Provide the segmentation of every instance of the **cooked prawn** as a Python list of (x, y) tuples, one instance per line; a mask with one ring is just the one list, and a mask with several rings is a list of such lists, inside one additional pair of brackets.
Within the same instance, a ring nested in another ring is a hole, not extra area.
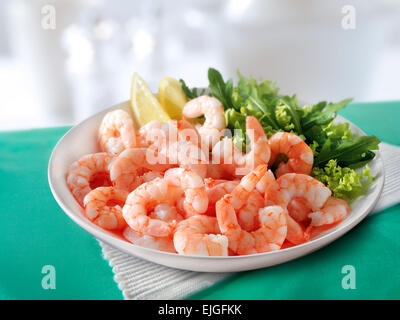
[(197, 215), (188, 218), (180, 222), (177, 226), (173, 238), (174, 245), (176, 250), (179, 254), (197, 255), (204, 256), (228, 256), (228, 240), (226, 236), (220, 234), (218, 223), (216, 218), (202, 215)]
[(249, 137), (251, 150), (247, 153), (243, 153), (234, 146), (232, 139), (227, 137), (218, 142), (214, 147), (212, 151), (213, 163), (220, 163), (230, 175), (237, 177), (242, 177), (250, 172), (259, 165), (264, 164), (268, 164), (270, 157), (270, 149), (265, 131), (258, 120), (252, 116), (246, 116), (246, 133)]
[(223, 235), (227, 235), (228, 239), (229, 249), (240, 255), (252, 254), (273, 251), (280, 249), (286, 237), (287, 231), (286, 212), (281, 206), (269, 206), (259, 209), (258, 216), (260, 227), (256, 230), (249, 232), (243, 230), (239, 225), (234, 207), (232, 203), (233, 195), (226, 195), (216, 203), (216, 212), (219, 226)]
[(311, 148), (299, 137), (293, 133), (283, 132), (278, 132), (270, 137), (268, 141), (271, 152), (271, 158), (269, 162), (270, 166), (275, 162), (279, 154), (284, 154), (289, 158), (286, 163), (282, 162), (279, 165), (276, 171), (277, 178), (286, 173), (297, 173), (310, 174), (313, 166), (313, 153)]
[(295, 198), (298, 199), (304, 199), (311, 209), (315, 211), (321, 208), (331, 194), (330, 189), (323, 184), (323, 183), (312, 177), (304, 174), (292, 173), (287, 173), (278, 178), (275, 184), (271, 184), (267, 189), (265, 194), (267, 202), (279, 205), (286, 208), (291, 200)]
[(267, 172), (267, 165), (259, 165), (259, 166), (242, 178), (239, 183), (237, 187), (235, 187), (231, 194), (233, 196), (231, 201), (233, 206), (237, 210), (244, 206), (252, 192), (256, 189), (258, 184)]
[(206, 156), (203, 151), (199, 147), (192, 143), (188, 141), (179, 141), (167, 144), (159, 153), (166, 159), (168, 164), (176, 164), (183, 168), (191, 170), (195, 172), (203, 178), (205, 178), (207, 174), (208, 166), (207, 164), (208, 160)]
[(136, 133), (134, 127), (133, 121), (130, 115), (125, 111), (121, 109), (118, 109), (113, 111), (108, 112), (104, 117), (100, 126), (98, 136), (98, 142), (101, 150), (109, 153), (115, 156), (119, 154), (124, 150), (128, 148), (136, 147)]
[(157, 237), (146, 235), (140, 233), (135, 231), (129, 227), (126, 227), (123, 232), (123, 235), (127, 240), (136, 245), (148, 248), (162, 251), (167, 252), (176, 253), (173, 242), (172, 237)]
[(258, 182), (256, 186), (257, 191), (259, 191), (263, 196), (269, 186), (274, 184), (275, 182), (275, 177), (271, 170), (268, 170), (262, 177)]
[(164, 122), (155, 121), (151, 121), (143, 126), (139, 129), (138, 134), (140, 140), (144, 146), (148, 147), (154, 144), (158, 146), (161, 146), (167, 142), (169, 135), (169, 129), (170, 127), (168, 123)]
[(82, 205), (84, 197), (93, 189), (100, 186), (110, 186), (111, 184), (109, 177), (109, 166), (113, 159), (113, 157), (107, 153), (103, 152), (101, 153), (97, 153), (86, 155), (73, 163), (70, 167), (67, 174), (67, 184), (71, 192), (79, 203)]
[[(186, 120), (171, 120), (167, 123), (163, 122), (153, 121), (148, 123), (139, 129), (139, 136), (142, 143), (147, 147), (157, 148), (158, 151), (164, 148), (166, 144), (172, 144), (178, 142), (187, 141), (197, 146), (201, 147), (201, 139), (200, 135), (195, 126)], [(206, 152), (206, 149), (202, 150)]]
[(243, 230), (248, 231), (253, 231), (259, 228), (259, 220), (258, 214), (260, 209), (264, 207), (265, 203), (264, 202), (264, 198), (257, 190), (253, 190), (250, 195), (245, 204), (241, 208), (237, 210), (237, 219), (240, 226)]
[[(237, 210), (237, 216), (239, 225), (246, 231), (251, 231), (255, 230), (258, 226), (258, 210), (264, 206), (264, 198), (258, 190), (253, 190), (250, 194), (247, 200), (243, 206)], [(222, 180), (218, 180), (207, 178), (205, 181), (206, 191), (208, 196), (209, 202), (208, 210), (207, 211), (207, 215), (214, 216), (216, 215), (215, 206), (216, 202), (221, 199), (224, 195), (229, 194), (238, 186), (239, 182), (237, 181)]]
[(170, 164), (170, 167), (177, 166), (193, 170), (204, 178), (207, 174), (208, 150), (201, 150), (201, 139), (199, 133), (192, 124), (185, 120), (170, 120), (168, 124), (156, 122), (151, 122), (140, 129), (140, 133), (147, 141), (149, 145), (147, 152), (154, 160), (152, 163), (156, 162), (162, 164)]
[(293, 198), (289, 203), (287, 207), (288, 211), (288, 212), (292, 218), (298, 222), (300, 222), (308, 220), (309, 218), (308, 216), (312, 211), (308, 204), (306, 200), (302, 198)]
[(265, 183), (265, 175), (269, 176), (271, 172), (267, 172), (267, 165), (259, 165), (256, 169), (242, 178), (240, 182), (230, 193), (232, 196), (231, 202), (237, 213), (237, 217), (240, 227), (246, 231), (254, 231), (259, 225), (258, 214), (258, 210), (264, 206), (264, 199), (260, 192), (256, 189), (258, 185), (260, 188), (260, 182)]
[(125, 202), (128, 193), (124, 191), (116, 189), (112, 187), (98, 187), (87, 194), (84, 199), (85, 212), (87, 217), (96, 224), (105, 229), (114, 230), (120, 230), (127, 226), (122, 214), (122, 208)]
[(148, 157), (146, 151), (140, 148), (131, 148), (123, 151), (113, 162), (110, 166), (110, 177), (112, 182), (115, 187), (129, 192), (135, 189), (139, 185), (143, 182), (139, 177), (138, 168), (144, 168), (156, 172), (163, 172), (172, 167), (172, 165), (166, 164), (159, 164), (157, 163), (153, 164), (148, 161)]
[[(287, 173), (278, 178), (275, 183), (271, 184), (267, 189), (265, 195), (267, 205), (279, 205), (287, 211), (289, 203), (292, 199), (303, 199), (312, 210), (315, 211), (320, 209), (331, 194), (331, 191), (324, 184), (308, 175), (293, 173)], [(287, 222), (288, 226), (287, 239), (294, 244), (299, 244), (309, 240), (309, 234), (303, 229), (301, 225), (297, 222), (287, 213)]]
[(206, 177), (218, 180), (232, 180), (236, 178), (230, 174), (229, 173), (226, 169), (223, 164), (212, 163), (212, 159), (211, 158), (207, 166), (207, 172)]
[(347, 217), (350, 212), (347, 202), (341, 199), (333, 197), (329, 197), (328, 199), (320, 209), (309, 214), (308, 217), (311, 218), (311, 226), (319, 226), (328, 224), (332, 224), (341, 221)]
[(208, 207), (208, 199), (207, 194), (205, 188), (204, 182), (201, 176), (190, 170), (185, 169), (181, 168), (172, 168), (165, 172), (164, 177), (165, 180), (168, 184), (182, 189), (184, 193), (183, 208), (185, 212), (185, 217), (188, 217), (199, 214), (204, 214)]
[(155, 171), (149, 171), (144, 173), (139, 176), (138, 175), (137, 181), (138, 185), (140, 185), (144, 183), (149, 182), (157, 178), (163, 178), (163, 174), (159, 172)]
[(216, 202), (222, 198), (225, 194), (230, 194), (233, 190), (239, 183), (239, 181), (234, 181), (218, 179), (206, 178), (204, 181), (206, 191), (208, 198), (208, 205), (207, 214), (211, 216), (215, 216), (215, 206)]
[(149, 182), (142, 184), (130, 193), (127, 198), (123, 210), (123, 216), (128, 225), (134, 230), (145, 235), (160, 237), (166, 237), (171, 235), (176, 225), (176, 221), (167, 222), (159, 219), (152, 219), (149, 215), (156, 205), (163, 203), (174, 205), (177, 198), (177, 189), (168, 184), (165, 179), (157, 178)]
[(182, 220), (183, 220), (183, 218), (178, 212), (177, 208), (173, 205), (165, 203), (161, 203), (163, 204), (159, 204), (154, 207), (154, 210), (149, 216), (154, 219), (158, 219), (163, 221), (170, 222), (176, 221), (178, 222)]
[(191, 100), (185, 104), (182, 113), (185, 118), (196, 118), (204, 115), (205, 121), (203, 125), (199, 128), (199, 132), (202, 140), (203, 145), (207, 146), (208, 150), (212, 150), (215, 144), (223, 137), (226, 126), (226, 122), (224, 113), (224, 109), (222, 104), (219, 100), (214, 97), (207, 96), (201, 96)]
[(176, 141), (180, 142), (188, 142), (197, 146), (205, 153), (209, 152), (208, 148), (202, 147), (201, 142), (202, 144), (202, 138), (200, 133), (193, 124), (183, 118), (182, 120), (169, 120), (170, 129), (174, 134), (174, 138), (176, 135)]

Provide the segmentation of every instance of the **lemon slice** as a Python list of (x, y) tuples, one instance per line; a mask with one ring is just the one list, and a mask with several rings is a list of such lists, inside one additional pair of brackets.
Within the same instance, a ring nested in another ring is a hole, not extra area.
[(132, 112), (138, 125), (142, 126), (151, 121), (156, 121), (167, 122), (170, 118), (161, 105), (157, 99), (153, 94), (143, 79), (135, 72), (132, 79), (131, 94), (131, 106)]
[(164, 109), (168, 114), (171, 118), (180, 120), (182, 117), (182, 111), (184, 106), (188, 100), (183, 90), (182, 90), (180, 82), (176, 79), (167, 77), (160, 81), (158, 92), (160, 102)]

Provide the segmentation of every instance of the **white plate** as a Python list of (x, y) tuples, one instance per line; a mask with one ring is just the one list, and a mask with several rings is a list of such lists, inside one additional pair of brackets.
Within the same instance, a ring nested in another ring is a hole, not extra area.
[[(373, 174), (377, 177), (370, 189), (368, 194), (360, 198), (351, 205), (351, 213), (345, 220), (335, 227), (321, 234), (313, 240), (297, 246), (273, 252), (243, 256), (221, 257), (211, 257), (189, 256), (167, 253), (134, 245), (99, 227), (88, 220), (84, 215), (83, 210), (73, 197), (66, 184), (66, 174), (70, 164), (86, 154), (98, 152), (97, 139), (97, 131), (103, 117), (110, 110), (119, 108), (129, 111), (129, 102), (125, 102), (94, 115), (71, 129), (62, 137), (53, 150), (49, 163), (48, 172), (49, 183), (53, 194), (58, 203), (69, 217), (85, 230), (100, 240), (130, 255), (163, 265), (175, 268), (194, 271), (213, 272), (232, 272), (256, 269), (271, 266), (292, 260), (310, 253), (325, 246), (343, 235), (365, 218), (375, 205), (383, 189), (384, 181), (383, 163), (378, 152), (369, 165)], [(364, 134), (359, 128), (351, 124), (351, 129), (358, 134)], [(344, 120), (338, 117), (339, 122)]]

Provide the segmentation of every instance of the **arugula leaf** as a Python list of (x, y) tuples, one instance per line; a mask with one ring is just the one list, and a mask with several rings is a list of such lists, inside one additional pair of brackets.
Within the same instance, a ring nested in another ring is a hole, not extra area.
[(338, 111), (343, 108), (347, 105), (353, 101), (353, 98), (348, 98), (336, 103), (332, 103), (328, 104), (328, 105), (324, 110), (325, 113), (331, 114)]
[(212, 96), (216, 97), (223, 105), (225, 109), (234, 108), (232, 102), (232, 98), (233, 82), (230, 78), (227, 83), (225, 83), (221, 74), (217, 70), (213, 68), (209, 68), (208, 72), (209, 86)]
[(378, 145), (380, 141), (376, 136), (372, 135), (373, 136), (359, 136), (353, 140), (349, 140), (345, 141), (337, 146), (338, 147), (332, 149), (331, 140), (327, 139), (318, 155), (314, 160), (314, 166), (321, 166), (325, 164), (332, 159), (336, 159), (339, 165), (346, 167), (346, 166), (359, 164), (369, 160), (372, 160), (375, 155), (371, 150), (378, 150)]
[(353, 100), (351, 99), (346, 99), (336, 103), (331, 103), (327, 105), (329, 106), (323, 107), (325, 102), (317, 104), (313, 107), (311, 111), (302, 121), (302, 126), (304, 130), (308, 130), (315, 125), (325, 125), (330, 123), (336, 116), (336, 112), (343, 108)]
[(322, 101), (312, 106), (311, 111), (311, 113), (315, 113), (320, 112), (324, 109), (327, 104), (327, 102), (326, 101)]
[(192, 88), (192, 90), (190, 90), (183, 79), (180, 79), (179, 81), (184, 92), (186, 96), (189, 100), (192, 99), (193, 99), (204, 94), (205, 90), (206, 89), (202, 89), (201, 92), (198, 93), (198, 88)]

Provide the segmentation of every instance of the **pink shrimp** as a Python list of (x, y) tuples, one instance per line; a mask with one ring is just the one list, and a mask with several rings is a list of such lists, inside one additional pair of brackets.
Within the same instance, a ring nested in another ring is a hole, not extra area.
[(155, 122), (151, 122), (140, 129), (142, 139), (146, 140), (149, 146), (147, 152), (152, 159), (152, 163), (156, 162), (162, 164), (170, 164), (170, 167), (177, 166), (193, 170), (204, 178), (207, 173), (208, 150), (201, 150), (201, 139), (199, 133), (192, 124), (185, 120), (170, 120), (168, 124)]
[(149, 171), (144, 173), (139, 176), (138, 175), (137, 181), (138, 185), (140, 185), (144, 183), (149, 182), (157, 178), (163, 178), (163, 174), (159, 172), (153, 171)]
[[(257, 186), (261, 181), (265, 183), (267, 179), (263, 178), (266, 174), (269, 178), (271, 173), (267, 171), (267, 165), (259, 165), (256, 169), (242, 178), (240, 182), (232, 191), (230, 195), (226, 195), (216, 203), (216, 214), (222, 232), (228, 236), (230, 249), (239, 254), (245, 254), (269, 251), (273, 249), (268, 245), (277, 244), (284, 241), (286, 236), (286, 217), (281, 217), (284, 210), (278, 206), (269, 208), (264, 210), (264, 202), (260, 194), (257, 190)], [(277, 233), (271, 231), (271, 227), (280, 225), (282, 223), (281, 227)], [(250, 199), (251, 195), (258, 194), (260, 198), (258, 202), (254, 199)], [(241, 217), (240, 211), (250, 202), (250, 209), (244, 210)], [(265, 246), (261, 245), (263, 237), (266, 237)], [(284, 232), (284, 238), (280, 240), (281, 232)], [(271, 216), (273, 218), (267, 218), (263, 215)], [(239, 222), (240, 218), (243, 227)]]
[(265, 132), (259, 121), (254, 116), (246, 116), (246, 133), (249, 137), (251, 150), (247, 153), (243, 153), (234, 146), (231, 138), (224, 138), (215, 145), (212, 151), (213, 163), (220, 163), (229, 174), (236, 177), (242, 177), (250, 172), (259, 165), (264, 164), (268, 164), (270, 157), (270, 149)]
[(184, 193), (183, 208), (185, 213), (185, 217), (189, 217), (193, 215), (201, 214), (205, 214), (208, 207), (208, 199), (203, 180), (200, 176), (193, 171), (181, 168), (172, 168), (165, 172), (164, 179), (168, 184), (178, 188), (181, 188)]
[(304, 174), (289, 173), (284, 175), (283, 175), (277, 179), (275, 184), (271, 184), (266, 191), (266, 196), (267, 204), (270, 202), (280, 205), (286, 209), (288, 204), (294, 198), (298, 199), (299, 198), (304, 199), (312, 210), (317, 210), (321, 208), (331, 194), (331, 191), (324, 184), (312, 177)]
[(100, 186), (110, 186), (111, 184), (109, 176), (109, 166), (113, 159), (111, 155), (107, 153), (95, 153), (93, 154), (85, 155), (71, 165), (67, 174), (67, 185), (77, 201), (82, 205), (84, 197), (93, 189)]
[(138, 148), (131, 148), (122, 152), (115, 160), (110, 167), (110, 177), (112, 182), (115, 187), (123, 190), (130, 191), (134, 190), (142, 182), (138, 177), (138, 168), (144, 168), (156, 172), (163, 172), (172, 167), (174, 165), (166, 164), (159, 164), (157, 163), (153, 164), (148, 161), (149, 157), (144, 149)]
[(322, 207), (320, 209), (309, 214), (308, 217), (311, 218), (311, 226), (319, 226), (336, 223), (341, 221), (349, 215), (350, 210), (346, 201), (333, 197), (329, 197)]
[(268, 170), (261, 178), (258, 182), (256, 186), (257, 191), (258, 191), (263, 195), (265, 195), (265, 193), (268, 187), (275, 184), (275, 179), (274, 175), (271, 170)]
[(306, 200), (302, 198), (293, 198), (289, 203), (287, 207), (288, 211), (288, 212), (292, 218), (298, 222), (301, 222), (309, 220), (308, 214), (312, 212), (312, 211), (308, 204)]
[(205, 121), (203, 125), (199, 128), (199, 132), (202, 140), (202, 144), (205, 145), (208, 150), (212, 150), (215, 144), (223, 137), (226, 126), (226, 122), (224, 113), (224, 109), (220, 101), (214, 97), (206, 96), (201, 96), (187, 102), (184, 107), (182, 113), (185, 118), (197, 118), (204, 115)]
[(167, 143), (169, 136), (169, 132), (170, 128), (169, 123), (162, 122), (156, 121), (151, 121), (143, 126), (139, 129), (138, 134), (139, 138), (142, 142), (141, 144), (147, 147), (154, 144), (158, 146), (161, 146)]
[(176, 228), (173, 238), (174, 245), (176, 250), (179, 254), (209, 256), (228, 256), (228, 240), (226, 236), (220, 234), (218, 223), (216, 218), (202, 215), (196, 215), (180, 222)]
[(207, 163), (208, 159), (204, 153), (199, 147), (192, 143), (187, 141), (179, 141), (166, 145), (159, 153), (164, 156), (168, 163), (172, 164), (176, 164), (183, 168), (191, 170), (195, 172), (203, 178), (207, 175)]
[(279, 132), (271, 136), (268, 141), (271, 152), (271, 158), (269, 162), (270, 166), (275, 162), (279, 154), (284, 154), (289, 158), (286, 163), (282, 162), (279, 165), (276, 171), (277, 178), (286, 173), (297, 173), (310, 174), (313, 166), (313, 153), (310, 147), (299, 137), (293, 133), (283, 132)]
[(178, 222), (182, 220), (183, 220), (183, 218), (178, 212), (177, 208), (173, 205), (165, 203), (162, 203), (155, 206), (153, 211), (149, 216), (154, 219), (158, 219), (163, 221), (170, 222), (176, 221)]
[(210, 159), (208, 164), (207, 167), (207, 172), (206, 177), (218, 180), (233, 180), (237, 177), (235, 177), (228, 173), (229, 172), (225, 169), (223, 164), (212, 163), (212, 159)]
[(264, 176), (267, 172), (267, 165), (259, 165), (259, 166), (242, 178), (240, 182), (236, 188), (231, 192), (232, 196), (233, 196), (231, 201), (233, 206), (237, 210), (243, 207), (246, 203), (249, 197), (254, 190), (256, 190), (258, 183), (262, 180)]
[(216, 203), (216, 210), (218, 223), (223, 235), (227, 236), (229, 247), (232, 251), (240, 255), (252, 254), (273, 251), (280, 249), (286, 237), (287, 231), (286, 212), (281, 206), (269, 206), (259, 209), (258, 216), (260, 227), (256, 230), (249, 232), (243, 230), (239, 225), (232, 200), (233, 195), (226, 195)]
[(259, 220), (259, 210), (264, 207), (264, 198), (257, 190), (253, 190), (250, 195), (245, 204), (241, 208), (237, 210), (237, 219), (240, 226), (243, 230), (248, 231), (253, 231), (259, 228), (260, 225)]
[[(258, 226), (258, 210), (264, 206), (264, 198), (258, 190), (254, 189), (250, 194), (248, 198), (242, 206), (237, 211), (237, 217), (239, 225), (246, 231), (251, 231), (255, 230)], [(212, 216), (216, 216), (215, 209), (215, 205), (217, 201), (221, 199), (224, 195), (229, 194), (237, 187), (239, 183), (238, 181), (216, 180), (209, 178), (205, 180), (206, 190), (208, 196), (209, 202), (209, 206), (207, 212), (208, 215)]]
[(100, 187), (91, 191), (85, 196), (84, 201), (85, 212), (87, 217), (96, 224), (105, 229), (114, 230), (120, 230), (126, 227), (126, 223), (122, 216), (122, 208), (125, 202), (128, 193), (124, 191), (116, 189), (112, 187)]
[[(154, 148), (159, 151), (165, 148), (166, 145), (185, 141), (197, 146), (201, 147), (201, 137), (195, 126), (186, 120), (171, 120), (167, 123), (154, 121), (148, 123), (139, 129), (139, 135), (140, 139), (145, 146), (150, 148)], [(203, 152), (209, 151), (204, 148)]]
[[(265, 196), (267, 205), (279, 205), (287, 211), (288, 206), (292, 199), (302, 199), (311, 209), (315, 211), (320, 209), (331, 194), (331, 191), (324, 184), (308, 175), (292, 173), (288, 173), (283, 175), (276, 180), (276, 183), (270, 184), (266, 191)], [(297, 222), (287, 213), (287, 225), (288, 223), (287, 239), (294, 244), (299, 244), (309, 240), (309, 234), (303, 229), (301, 225)]]
[(177, 188), (169, 185), (165, 179), (157, 178), (149, 182), (142, 184), (129, 194), (123, 208), (123, 216), (128, 225), (134, 230), (142, 234), (158, 237), (166, 237), (171, 236), (177, 222), (175, 220), (168, 222), (158, 219), (154, 219), (149, 216), (153, 208), (159, 204), (164, 203), (171, 205), (175, 205), (175, 203), (181, 193)]
[(148, 248), (172, 253), (176, 253), (173, 242), (172, 237), (156, 237), (142, 234), (134, 230), (129, 227), (126, 227), (123, 232), (123, 236), (130, 242), (136, 245)]
[(215, 216), (215, 206), (216, 202), (222, 198), (225, 194), (230, 194), (233, 190), (239, 183), (239, 181), (219, 180), (214, 179), (210, 178), (207, 178), (204, 180), (206, 192), (208, 197), (208, 204), (207, 215)]
[[(172, 236), (163, 237), (159, 237), (143, 234), (134, 230), (128, 227), (124, 230), (123, 234), (126, 239), (134, 244), (145, 247), (155, 249), (162, 251), (176, 253), (173, 242)], [(155, 206), (153, 211), (148, 215), (152, 219), (157, 219), (169, 223), (176, 223), (183, 220), (182, 216), (178, 213), (175, 206), (167, 203), (162, 203)]]
[(117, 155), (127, 148), (131, 148), (136, 146), (136, 133), (134, 127), (133, 121), (130, 115), (125, 111), (121, 109), (117, 109), (109, 112), (105, 115), (103, 119), (99, 129), (98, 140), (101, 150), (109, 153), (113, 155)]

